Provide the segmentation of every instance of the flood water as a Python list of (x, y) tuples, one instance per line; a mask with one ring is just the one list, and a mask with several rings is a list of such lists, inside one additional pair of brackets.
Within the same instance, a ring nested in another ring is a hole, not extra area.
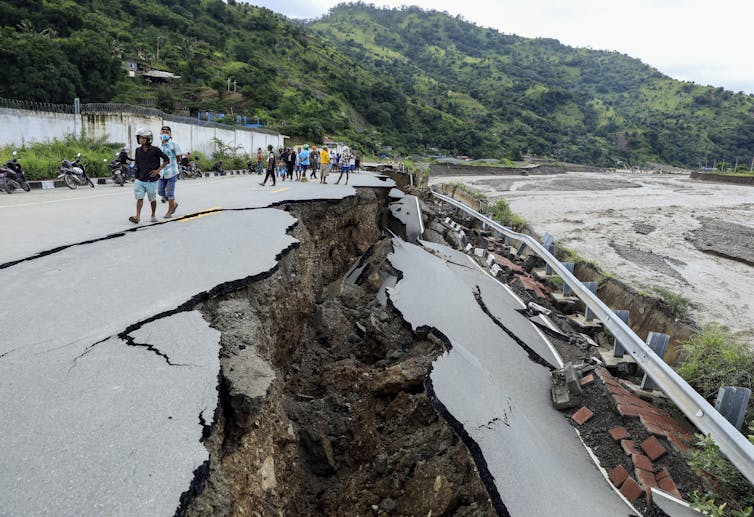
[(636, 289), (652, 292), (656, 288), (663, 288), (683, 296), (692, 303), (691, 317), (699, 324), (718, 323), (727, 327), (741, 340), (754, 344), (754, 265), (702, 251), (694, 245), (694, 230), (700, 230), (705, 222), (714, 222), (713, 230), (704, 234), (708, 248), (754, 249), (750, 231), (741, 232), (741, 227), (726, 229), (726, 222), (754, 229), (754, 187), (696, 181), (684, 175), (611, 173), (569, 173), (543, 176), (493, 176), (432, 178), (431, 183), (462, 182), (482, 191), (491, 199), (505, 198), (514, 212), (523, 217), (536, 233), (550, 232), (558, 244), (574, 250), (582, 257), (593, 261)]

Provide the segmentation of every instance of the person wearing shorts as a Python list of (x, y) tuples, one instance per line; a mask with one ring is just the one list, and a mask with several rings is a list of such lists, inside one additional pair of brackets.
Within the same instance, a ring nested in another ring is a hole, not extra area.
[(140, 223), (140, 216), (145, 196), (149, 199), (151, 207), (151, 222), (157, 222), (156, 213), (157, 182), (161, 172), (169, 162), (168, 156), (159, 148), (152, 145), (152, 131), (141, 128), (136, 131), (137, 141), (139, 145), (135, 152), (136, 176), (134, 187), (134, 193), (136, 200), (136, 215), (128, 218), (134, 224)]
[(162, 143), (160, 149), (169, 157), (169, 164), (161, 171), (158, 183), (158, 193), (163, 203), (168, 202), (168, 209), (164, 217), (167, 219), (172, 218), (178, 206), (175, 196), (175, 187), (179, 172), (178, 157), (182, 154), (179, 145), (172, 140), (172, 134), (170, 126), (162, 126), (160, 137)]

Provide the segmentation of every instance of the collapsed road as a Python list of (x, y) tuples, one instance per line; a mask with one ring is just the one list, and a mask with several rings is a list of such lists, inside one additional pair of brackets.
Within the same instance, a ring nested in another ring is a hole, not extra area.
[[(549, 399), (550, 367), (563, 364), (544, 334), (519, 312), (521, 299), (439, 238), (435, 243), (388, 235), (384, 229), (405, 227), (404, 237), (424, 228), (418, 202), (402, 200), (399, 224), (385, 208), (394, 183), (376, 175), (356, 174), (348, 188), (293, 183), (273, 190), (259, 188), (251, 178), (227, 178), (185, 192), (181, 204), (198, 207), (175, 221), (129, 228), (120, 223), (133, 201), (121, 193), (91, 199), (78, 195), (62, 200), (43, 193), (22, 205), (3, 204), (2, 240), (19, 244), (2, 248), (0, 279), (5, 294), (0, 301), (0, 398), (3, 471), (0, 475), (0, 515), (240, 515), (295, 514), (570, 515), (588, 510), (600, 515), (629, 515), (638, 513), (610, 484), (564, 416), (553, 409)], [(55, 219), (62, 229), (55, 232), (48, 223), (56, 206)]]

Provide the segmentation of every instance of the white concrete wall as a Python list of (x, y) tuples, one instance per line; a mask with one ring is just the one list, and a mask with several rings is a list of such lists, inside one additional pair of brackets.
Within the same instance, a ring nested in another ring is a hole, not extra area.
[(77, 134), (81, 129), (81, 119), (72, 114), (30, 111), (5, 108), (0, 108), (0, 146), (21, 146), (27, 143), (50, 141), (57, 139), (61, 140), (67, 136)]
[(242, 146), (237, 153), (255, 156), (256, 151), (260, 146), (264, 151), (269, 143), (276, 149), (284, 145), (283, 134), (268, 134), (247, 129), (217, 128), (182, 122), (166, 121), (159, 117), (153, 117), (124, 113), (88, 113), (80, 115), (0, 108), (0, 146), (19, 146), (33, 142), (60, 140), (71, 134), (81, 135), (110, 142), (124, 144), (132, 151), (137, 145), (135, 135), (137, 128), (146, 128), (152, 131), (157, 142), (160, 129), (163, 125), (170, 125), (174, 139), (181, 147), (183, 151), (198, 152), (210, 159), (216, 150), (215, 137), (230, 147)]

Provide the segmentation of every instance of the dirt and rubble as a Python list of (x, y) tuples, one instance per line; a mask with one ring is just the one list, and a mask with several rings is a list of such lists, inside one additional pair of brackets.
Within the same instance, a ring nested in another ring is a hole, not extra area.
[[(466, 445), (435, 409), (424, 384), (433, 360), (447, 349), (444, 342), (426, 328), (413, 332), (379, 293), (383, 277), (400, 278), (385, 259), (391, 248), (389, 239), (383, 234), (385, 190), (359, 189), (357, 198), (334, 203), (318, 202), (284, 206), (300, 221), (291, 231), (301, 244), (282, 258), (277, 269), (269, 278), (204, 304), (200, 309), (213, 327), (221, 331), (221, 405), (204, 443), (210, 452), (210, 464), (196, 476), (193, 493), (186, 495), (178, 515), (495, 515), (496, 511)], [(361, 255), (353, 271), (346, 270)]]

